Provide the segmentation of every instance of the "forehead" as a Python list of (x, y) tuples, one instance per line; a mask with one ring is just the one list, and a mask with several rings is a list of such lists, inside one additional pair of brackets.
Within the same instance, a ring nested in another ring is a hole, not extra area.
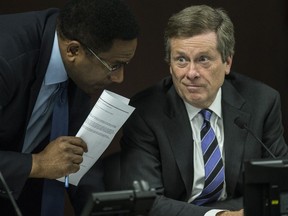
[(137, 45), (137, 39), (129, 40), (122, 40), (116, 39), (115, 41), (114, 39), (111, 49), (106, 52), (101, 53), (102, 58), (103, 57), (107, 56), (111, 57), (111, 56), (115, 57), (128, 58), (134, 55)]
[(184, 51), (182, 52), (189, 51), (212, 51), (216, 50), (217, 46), (217, 37), (215, 33), (213, 32), (208, 32), (210, 33), (206, 33), (198, 35), (192, 37), (178, 38), (171, 38), (170, 42), (171, 52)]

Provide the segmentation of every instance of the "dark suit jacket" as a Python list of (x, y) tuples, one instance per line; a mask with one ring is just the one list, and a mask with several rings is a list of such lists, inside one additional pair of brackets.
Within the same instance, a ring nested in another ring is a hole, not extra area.
[(133, 97), (130, 104), (137, 108), (130, 117), (124, 127), (121, 143), (122, 152), (121, 161), (121, 180), (124, 188), (131, 188), (133, 180), (145, 180), (162, 195), (156, 199), (150, 215), (160, 216), (165, 215), (202, 216), (213, 207), (229, 209), (238, 209), (242, 208), (241, 196), (243, 195), (242, 185), (243, 160), (268, 157), (269, 155), (254, 138), (245, 131), (237, 127), (234, 123), (234, 118), (241, 117), (247, 124), (275, 155), (283, 156), (288, 154), (287, 146), (283, 138), (283, 130), (281, 121), (280, 100), (279, 94), (270, 87), (241, 75), (233, 73), (226, 78), (222, 88), (222, 107), (224, 126), (224, 139), (226, 186), (228, 196), (227, 201), (215, 203), (208, 207), (200, 207), (186, 203), (190, 197), (193, 184), (193, 144), (191, 128), (188, 115), (183, 102), (176, 92), (170, 77), (163, 80), (157, 85), (142, 92)]
[[(22, 13), (11, 15), (1, 15), (0, 18), (0, 116), (0, 169), (20, 207), (25, 215), (39, 215), (38, 210), (40, 209), (42, 180), (37, 179), (27, 179), (31, 169), (32, 159), (31, 154), (23, 154), (21, 153), (26, 127), (28, 123), (42, 83), (50, 59), (52, 47), (54, 39), (58, 9), (49, 9), (39, 12)], [(69, 135), (75, 135), (87, 116), (91, 108), (90, 98), (76, 87), (74, 83), (70, 80), (68, 89), (69, 101)], [(48, 144), (48, 137), (33, 151), (38, 152)], [(101, 175), (96, 174), (94, 181), (98, 182)], [(101, 190), (102, 185), (100, 183), (95, 190)], [(0, 214), (4, 213), (0, 204)], [(35, 212), (31, 211), (35, 208)]]

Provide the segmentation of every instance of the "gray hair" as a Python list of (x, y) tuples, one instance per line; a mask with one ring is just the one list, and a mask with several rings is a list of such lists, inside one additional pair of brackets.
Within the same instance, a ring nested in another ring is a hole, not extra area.
[(169, 64), (170, 60), (170, 53), (171, 49), (170, 44), (170, 39), (175, 38), (186, 38), (195, 36), (201, 34), (211, 32), (215, 32), (217, 36), (217, 49), (220, 53), (223, 62), (225, 62), (229, 56), (233, 56), (234, 52), (235, 41), (234, 34), (234, 27), (232, 22), (225, 11), (223, 9), (217, 8), (214, 9), (206, 5), (200, 5), (196, 6), (191, 6), (182, 10), (170, 17), (164, 33), (165, 47), (165, 59)]

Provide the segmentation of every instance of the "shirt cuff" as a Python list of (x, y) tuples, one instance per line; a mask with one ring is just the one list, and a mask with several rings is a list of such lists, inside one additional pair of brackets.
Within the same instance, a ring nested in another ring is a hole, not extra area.
[(216, 214), (220, 212), (224, 211), (226, 210), (215, 209), (213, 209), (211, 210), (207, 212), (206, 212), (204, 216), (216, 216)]

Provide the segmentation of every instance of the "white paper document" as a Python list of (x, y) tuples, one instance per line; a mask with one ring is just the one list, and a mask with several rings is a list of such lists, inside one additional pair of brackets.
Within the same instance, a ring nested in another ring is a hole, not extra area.
[[(76, 173), (70, 174), (69, 177), (69, 183), (77, 186), (79, 182), (83, 176), (93, 165), (99, 158), (109, 145), (118, 131), (129, 117), (135, 108), (129, 105), (129, 99), (107, 90), (104, 90), (80, 129), (76, 135), (76, 137), (80, 137), (87, 143), (88, 147), (88, 152), (83, 154), (83, 161), (80, 166), (80, 170)], [(64, 178), (57, 179), (64, 182)]]

